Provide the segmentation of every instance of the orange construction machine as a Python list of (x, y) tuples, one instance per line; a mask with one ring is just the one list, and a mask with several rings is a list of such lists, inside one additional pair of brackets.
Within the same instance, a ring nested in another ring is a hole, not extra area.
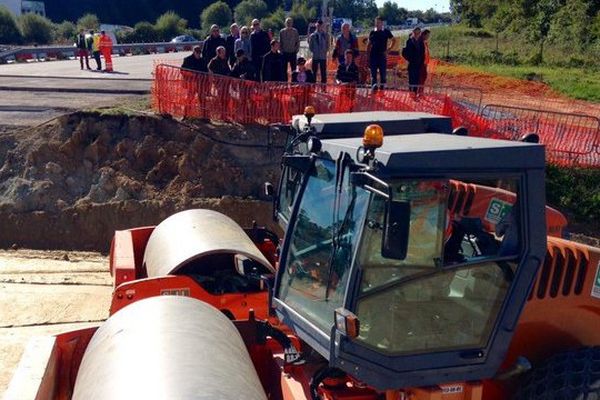
[(98, 327), (36, 339), (29, 345), (7, 393), (6, 399), (162, 399), (411, 400), (598, 399), (600, 395), (600, 250), (546, 234), (551, 213), (555, 235), (564, 230), (562, 215), (544, 205), (544, 146), (535, 143), (502, 141), (451, 134), (427, 115), (401, 114), (342, 115), (328, 122), (310, 111), (294, 120), (277, 193), (270, 183), (264, 187), (274, 199), (274, 216), (286, 233), (280, 242), (269, 230), (254, 228), (245, 231), (224, 215), (208, 210), (189, 210), (171, 216), (156, 227), (117, 232), (111, 252), (111, 269), (116, 281), (110, 318)]

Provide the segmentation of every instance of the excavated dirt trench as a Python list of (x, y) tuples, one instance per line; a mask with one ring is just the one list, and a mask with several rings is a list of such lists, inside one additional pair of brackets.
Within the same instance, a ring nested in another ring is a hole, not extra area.
[(94, 112), (77, 112), (60, 118), (46, 125), (14, 132), (5, 132), (0, 137), (0, 246), (52, 249), (108, 250), (114, 229), (156, 224), (174, 212), (194, 207), (211, 208), (227, 214), (244, 226), (255, 222), (270, 225), (271, 204), (261, 199), (262, 184), (266, 181), (277, 182), (280, 156), (286, 137), (268, 137), (267, 129), (204, 121), (181, 123), (170, 119), (154, 116), (107, 115)]

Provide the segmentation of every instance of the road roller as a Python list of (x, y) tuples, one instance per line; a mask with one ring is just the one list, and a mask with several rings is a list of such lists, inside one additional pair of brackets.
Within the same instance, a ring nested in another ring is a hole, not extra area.
[[(265, 185), (266, 193), (273, 197), (274, 217), (286, 232), (280, 240), (265, 230), (255, 236), (215, 211), (189, 210), (171, 216), (153, 229), (124, 231), (116, 234), (110, 260), (116, 284), (110, 318), (100, 326), (36, 339), (30, 343), (6, 395), (6, 399), (132, 399), (429, 400), (489, 400), (596, 399), (600, 397), (600, 249), (548, 235), (544, 182), (545, 146), (529, 141), (502, 141), (442, 132), (385, 134), (391, 126), (371, 120), (361, 136), (329, 137), (309, 128), (312, 116), (308, 113), (302, 135), (294, 135), (283, 156), (280, 185)], [(247, 300), (247, 309), (237, 302), (252, 295), (262, 296), (262, 309)], [(241, 296), (225, 309), (223, 296)]]

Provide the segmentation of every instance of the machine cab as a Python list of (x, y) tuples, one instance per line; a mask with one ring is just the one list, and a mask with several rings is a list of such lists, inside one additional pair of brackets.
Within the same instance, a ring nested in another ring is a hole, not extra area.
[(544, 176), (544, 150), (542, 145), (434, 133), (388, 136), (384, 140), (382, 127), (375, 125), (367, 128), (364, 138), (306, 139), (306, 151), (284, 156), (284, 166), (277, 202), (277, 214), (287, 227), (273, 297), (273, 304), (279, 317), (303, 340), (328, 360), (329, 364), (380, 390), (489, 378), (496, 373), (504, 357), (533, 279), (545, 253)]

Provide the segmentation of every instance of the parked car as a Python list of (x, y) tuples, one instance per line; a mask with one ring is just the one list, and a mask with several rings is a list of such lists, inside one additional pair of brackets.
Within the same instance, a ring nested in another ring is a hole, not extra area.
[(176, 37), (171, 40), (172, 43), (176, 43), (193, 42), (198, 41), (195, 37), (188, 35), (181, 35)]

